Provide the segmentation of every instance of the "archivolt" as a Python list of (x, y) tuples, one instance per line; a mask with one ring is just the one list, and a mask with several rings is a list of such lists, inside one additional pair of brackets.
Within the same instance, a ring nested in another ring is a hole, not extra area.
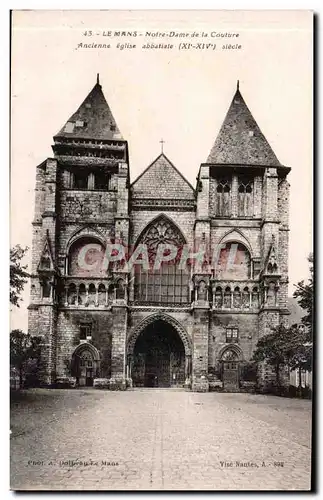
[(230, 350), (234, 352), (238, 357), (238, 358), (239, 361), (243, 361), (243, 353), (240, 347), (236, 345), (232, 344), (231, 344), (224, 346), (220, 351), (218, 357), (221, 360), (226, 351)]
[(179, 335), (183, 343), (186, 355), (191, 355), (191, 342), (188, 335), (186, 331), (180, 323), (175, 319), (167, 314), (163, 313), (157, 313), (149, 316), (141, 321), (133, 330), (130, 334), (128, 342), (127, 351), (128, 354), (132, 354), (133, 352), (136, 341), (145, 328), (151, 324), (158, 320), (163, 321), (172, 326), (173, 326)]
[(76, 347), (75, 351), (74, 349), (73, 357), (78, 356), (82, 353), (82, 351), (86, 350), (90, 351), (95, 361), (99, 361), (100, 359), (100, 354), (96, 347), (92, 344), (87, 342), (85, 342)]

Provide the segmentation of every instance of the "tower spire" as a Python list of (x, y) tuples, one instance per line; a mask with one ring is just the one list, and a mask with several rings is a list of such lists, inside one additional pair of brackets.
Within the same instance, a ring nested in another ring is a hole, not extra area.
[(77, 110), (69, 119), (61, 130), (58, 132), (57, 137), (70, 137), (86, 139), (101, 139), (109, 140), (118, 139), (122, 140), (120, 131), (114, 118), (110, 108), (104, 96), (100, 82), (98, 72), (96, 83), (91, 91)]
[(230, 165), (234, 164), (248, 166), (252, 165), (273, 166), (280, 166), (280, 163), (256, 122), (244, 100), (239, 90), (239, 80), (237, 80), (237, 89), (233, 98), (230, 106), (207, 160), (208, 164), (225, 164)]

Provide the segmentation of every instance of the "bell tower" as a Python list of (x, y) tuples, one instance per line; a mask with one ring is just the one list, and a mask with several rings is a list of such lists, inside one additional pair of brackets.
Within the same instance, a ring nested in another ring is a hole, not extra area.
[[(54, 137), (53, 156), (37, 167), (35, 214), (33, 225), (33, 244), (31, 298), (29, 309), (29, 331), (43, 338), (42, 354), (43, 358), (42, 379), (45, 384), (54, 384), (57, 373), (64, 372), (64, 362), (72, 357), (76, 339), (80, 338), (80, 330), (84, 324), (95, 333), (99, 345), (100, 322), (108, 321), (107, 310), (99, 321), (97, 312), (91, 313), (91, 294), (93, 291), (93, 307), (99, 307), (99, 295), (105, 296), (103, 290), (114, 289), (120, 277), (126, 283), (127, 278), (121, 273), (108, 270), (97, 275), (93, 272), (90, 280), (85, 281), (75, 275), (76, 264), (69, 261), (69, 250), (77, 240), (86, 244), (90, 241), (100, 243), (103, 250), (107, 242), (115, 239), (127, 246), (129, 235), (128, 191), (129, 185), (129, 167), (128, 144), (124, 139), (104, 95), (98, 75), (96, 83), (83, 102)], [(125, 300), (115, 300), (109, 309), (115, 308), (113, 327), (109, 330), (110, 340), (106, 335), (101, 347), (111, 354), (111, 361), (104, 360), (112, 377), (125, 378), (125, 348), (127, 313)], [(65, 320), (63, 309), (71, 305), (73, 310), (68, 327), (61, 327)], [(76, 297), (70, 304), (68, 295), (72, 285), (76, 291)], [(69, 339), (63, 337), (67, 331), (71, 331)]]

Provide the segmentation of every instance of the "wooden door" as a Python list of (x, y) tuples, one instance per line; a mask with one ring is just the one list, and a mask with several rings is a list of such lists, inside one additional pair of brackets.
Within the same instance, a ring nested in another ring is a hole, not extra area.
[(146, 358), (145, 377), (145, 385), (149, 387), (170, 387), (170, 365), (169, 354), (163, 350), (156, 348), (158, 349), (153, 349), (148, 353)]
[(228, 392), (238, 392), (239, 390), (239, 366), (238, 362), (234, 361), (230, 361), (228, 362), (224, 362), (223, 367), (223, 381), (224, 389)]
[(85, 385), (88, 387), (93, 386), (93, 368), (86, 368), (86, 374)]

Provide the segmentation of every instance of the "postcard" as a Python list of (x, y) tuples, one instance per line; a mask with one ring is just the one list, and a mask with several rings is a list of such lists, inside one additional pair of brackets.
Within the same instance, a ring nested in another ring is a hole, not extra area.
[(312, 226), (313, 120), (313, 11), (207, 11), (17, 10), (12, 12), (11, 69), (11, 215), (10, 284), (11, 490), (42, 491), (307, 491), (311, 490), (312, 356), (313, 260)]

